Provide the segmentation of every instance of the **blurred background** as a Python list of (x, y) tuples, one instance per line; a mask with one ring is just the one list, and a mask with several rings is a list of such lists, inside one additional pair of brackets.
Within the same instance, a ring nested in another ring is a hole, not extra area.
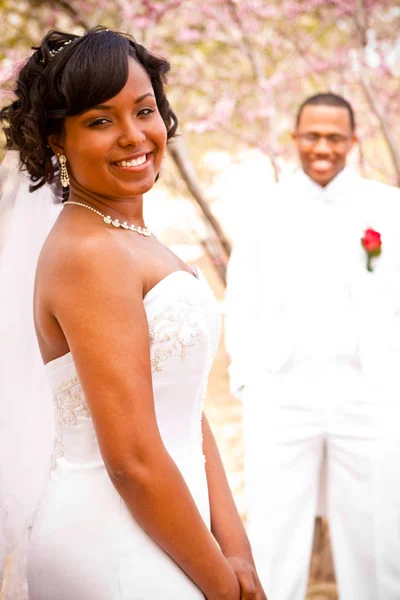
[[(350, 163), (364, 176), (400, 186), (400, 0), (183, 0), (0, 0), (0, 78), (2, 103), (11, 100), (13, 73), (49, 29), (66, 30), (78, 34), (99, 24), (128, 33), (149, 49), (169, 59), (171, 66), (167, 95), (180, 121), (180, 135), (171, 146), (160, 181), (148, 195), (146, 214), (149, 227), (186, 261), (196, 263), (203, 269), (223, 308), (225, 273), (231, 245), (250, 224), (259, 204), (268, 201), (269, 191), (274, 182), (297, 165), (290, 137), (299, 105), (308, 95), (329, 90), (344, 96), (354, 107), (360, 144), (353, 152)], [(228, 393), (227, 358), (222, 341), (212, 373), (206, 409), (216, 434), (234, 493), (244, 519), (246, 511), (243, 487), (240, 403)], [(336, 598), (333, 569), (330, 557), (328, 527), (325, 522), (317, 522), (308, 598), (323, 600)], [(4, 154), (4, 142), (1, 138), (0, 160)], [(7, 233), (4, 223), (0, 238)]]

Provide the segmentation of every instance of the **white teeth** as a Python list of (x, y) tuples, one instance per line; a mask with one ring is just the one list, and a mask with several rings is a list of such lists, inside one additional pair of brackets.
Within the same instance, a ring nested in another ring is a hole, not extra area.
[(124, 167), (134, 167), (139, 166), (146, 162), (146, 155), (142, 155), (142, 156), (136, 159), (133, 159), (129, 161), (124, 161), (124, 160), (117, 163), (117, 165)]

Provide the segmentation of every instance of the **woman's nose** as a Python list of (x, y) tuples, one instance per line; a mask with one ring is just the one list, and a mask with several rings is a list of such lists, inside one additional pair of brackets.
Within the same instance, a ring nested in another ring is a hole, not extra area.
[(124, 146), (139, 146), (145, 141), (146, 137), (142, 129), (136, 121), (132, 119), (124, 123), (120, 134), (119, 143)]

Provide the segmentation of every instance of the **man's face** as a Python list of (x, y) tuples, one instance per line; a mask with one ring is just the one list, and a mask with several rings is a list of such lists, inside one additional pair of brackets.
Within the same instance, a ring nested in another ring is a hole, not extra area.
[(306, 105), (302, 111), (299, 123), (293, 134), (293, 138), (299, 154), (303, 169), (307, 175), (320, 185), (324, 187), (345, 167), (347, 155), (357, 140), (356, 136), (351, 127), (349, 111), (343, 107), (316, 105)]

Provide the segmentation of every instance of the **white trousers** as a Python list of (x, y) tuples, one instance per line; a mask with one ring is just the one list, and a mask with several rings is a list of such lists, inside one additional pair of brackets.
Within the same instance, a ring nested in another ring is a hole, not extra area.
[[(332, 363), (308, 363), (286, 374), (267, 380), (265, 384), (247, 388), (244, 392), (244, 437), (246, 493), (249, 535), (259, 575), (270, 600), (305, 600), (319, 490), (321, 464), (324, 456), (326, 460), (326, 506), (330, 527), (331, 541), (340, 600), (400, 600), (400, 492), (400, 454), (393, 420), (381, 400), (367, 389), (360, 371), (347, 365)], [(392, 434), (388, 433), (391, 422)]]

